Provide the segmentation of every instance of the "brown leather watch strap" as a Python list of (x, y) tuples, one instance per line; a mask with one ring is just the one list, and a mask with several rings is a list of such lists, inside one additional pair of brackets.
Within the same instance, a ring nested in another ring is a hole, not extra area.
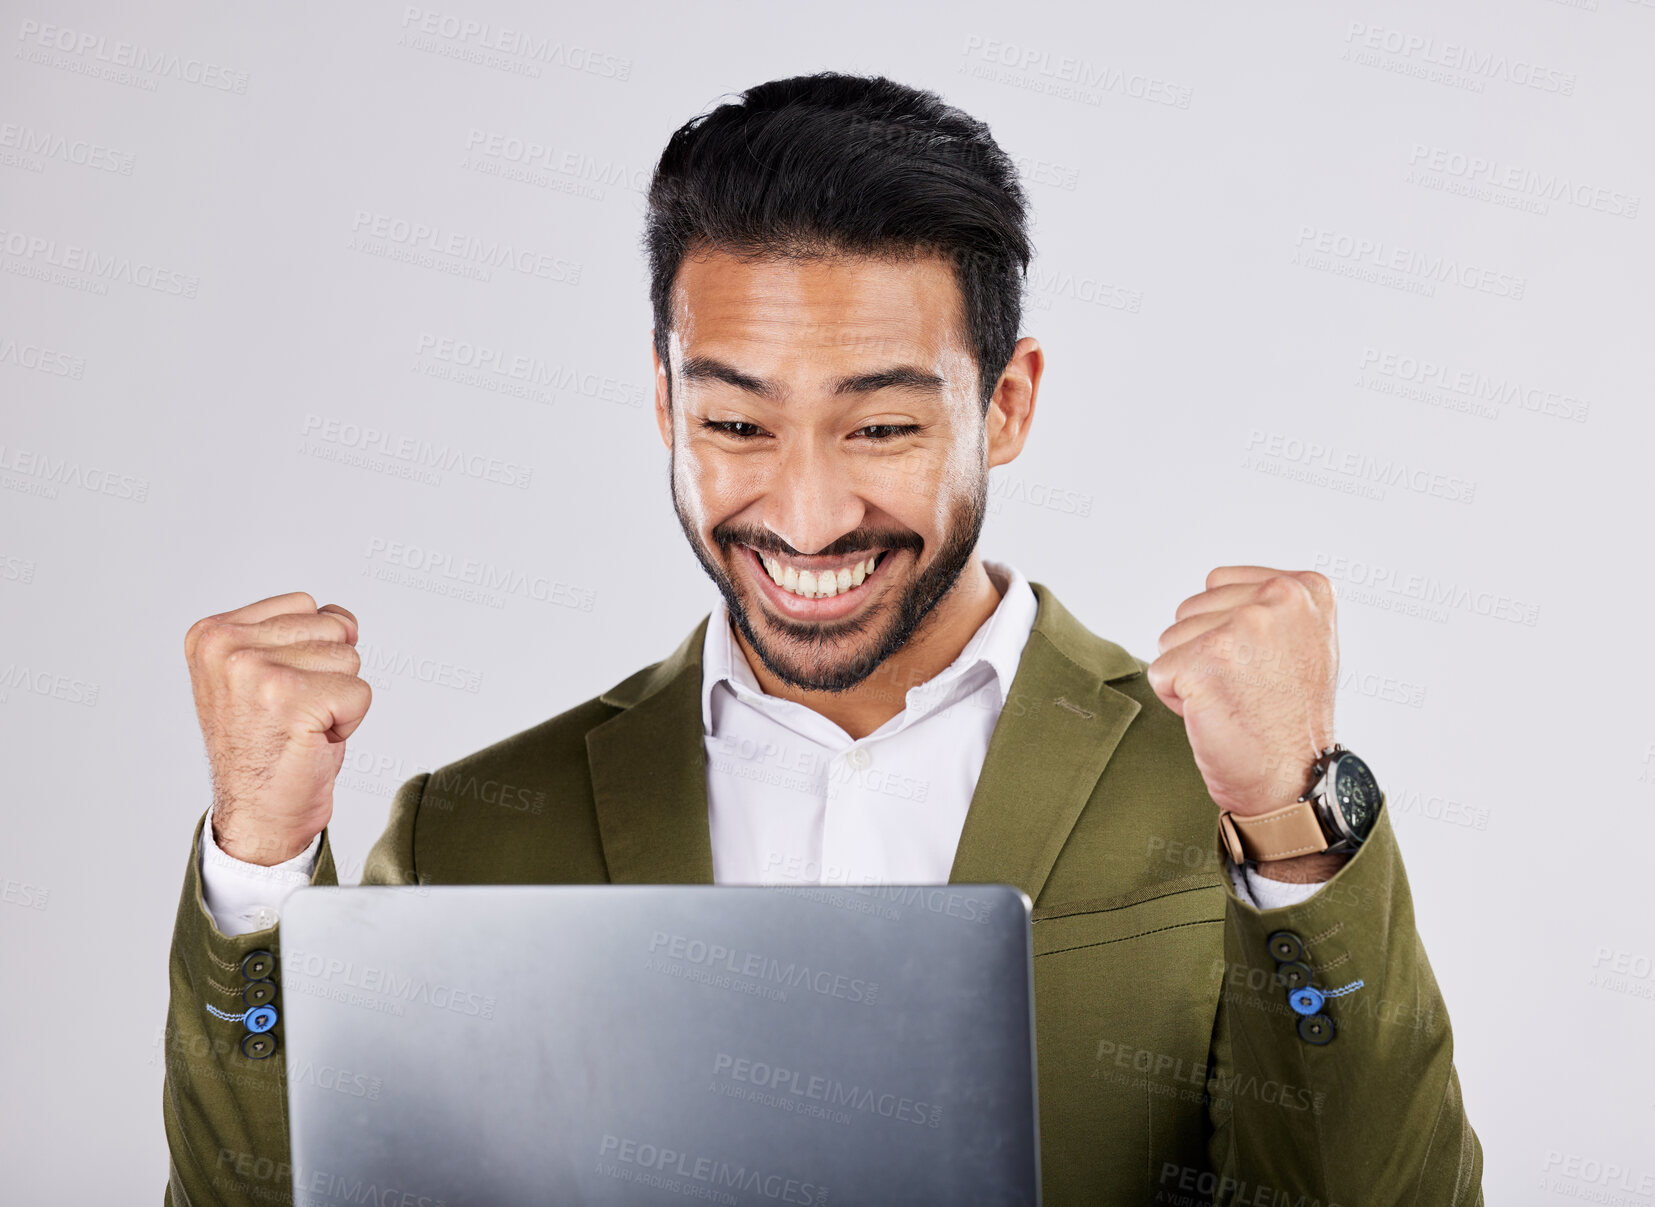
[(1240, 863), (1248, 859), (1265, 862), (1325, 851), (1331, 844), (1324, 834), (1311, 801), (1298, 801), (1290, 805), (1264, 814), (1242, 816), (1227, 812), (1220, 814), (1220, 829), (1226, 848), (1234, 862)]

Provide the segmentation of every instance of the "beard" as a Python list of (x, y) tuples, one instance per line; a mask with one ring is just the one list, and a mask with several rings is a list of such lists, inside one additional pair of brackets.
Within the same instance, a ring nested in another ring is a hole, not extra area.
[[(733, 623), (770, 672), (792, 688), (841, 693), (860, 684), (910, 640), (921, 625), (954, 586), (975, 550), (987, 512), (988, 488), (986, 466), (981, 469), (973, 489), (952, 508), (944, 536), (930, 564), (885, 589), (889, 599), (841, 620), (811, 624), (765, 613), (758, 602), (751, 608), (728, 570), (726, 560), (744, 544), (765, 553), (795, 553), (766, 529), (720, 523), (710, 533), (721, 557), (708, 552), (679, 499), (674, 457), (669, 479), (676, 515), (694, 554), (723, 597)], [(886, 561), (904, 549), (912, 549), (919, 565), (925, 544), (913, 530), (887, 531), (859, 528), (816, 552), (831, 556), (886, 548)]]

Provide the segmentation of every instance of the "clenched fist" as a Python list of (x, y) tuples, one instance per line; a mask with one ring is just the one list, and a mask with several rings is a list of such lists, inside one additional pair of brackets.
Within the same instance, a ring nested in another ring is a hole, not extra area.
[(212, 773), (214, 839), (229, 856), (269, 866), (297, 855), (327, 825), (332, 813), (334, 784), (343, 760), (346, 741), (362, 721), (371, 703), (371, 687), (359, 676), (358, 625), (353, 613), (332, 604), (319, 608), (309, 594), (295, 591), (199, 620), (187, 631), (185, 646), (195, 704)]
[(1338, 660), (1335, 592), (1326, 577), (1314, 571), (1288, 571), (1256, 566), (1224, 566), (1208, 574), (1205, 591), (1184, 601), (1176, 611), (1176, 622), (1161, 634), (1158, 655), (1147, 671), (1156, 694), (1184, 720), (1194, 758), (1214, 801), (1224, 810), (1250, 816), (1288, 805), (1309, 788), (1311, 763), (1322, 749), (1332, 744)]

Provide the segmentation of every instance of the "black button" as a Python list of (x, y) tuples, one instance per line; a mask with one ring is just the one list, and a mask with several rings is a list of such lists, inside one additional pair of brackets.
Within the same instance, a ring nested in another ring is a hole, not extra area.
[(1330, 1043), (1334, 1037), (1334, 1023), (1327, 1015), (1313, 1014), (1301, 1018), (1298, 1023), (1298, 1030), (1302, 1039), (1309, 1044), (1320, 1046)]
[(241, 1045), (241, 1050), (248, 1059), (255, 1060), (261, 1060), (269, 1057), (275, 1052), (276, 1044), (273, 1034), (265, 1033), (249, 1033), (242, 1038)]
[(245, 987), (242, 994), (244, 1003), (250, 1007), (256, 1007), (266, 1005), (273, 1001), (276, 995), (276, 987), (273, 981), (265, 979), (251, 981)]
[(1297, 935), (1289, 931), (1279, 931), (1270, 935), (1267, 941), (1270, 952), (1277, 961), (1283, 963), (1299, 961), (1303, 954), (1303, 943)]
[(245, 978), (251, 981), (269, 978), (276, 968), (276, 960), (272, 953), (263, 949), (250, 952), (241, 963), (241, 971)]
[(1278, 965), (1277, 976), (1280, 984), (1290, 990), (1297, 990), (1310, 984), (1313, 976), (1312, 970), (1305, 963), (1295, 961)]

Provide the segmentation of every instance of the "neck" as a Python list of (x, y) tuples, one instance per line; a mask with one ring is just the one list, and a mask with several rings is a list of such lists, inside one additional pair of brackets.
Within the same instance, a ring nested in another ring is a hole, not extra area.
[(911, 639), (856, 686), (843, 692), (823, 692), (794, 687), (771, 673), (735, 626), (730, 629), (755, 678), (767, 694), (801, 703), (836, 723), (856, 740), (868, 735), (906, 708), (906, 691), (935, 677), (957, 658), (967, 643), (998, 606), (1002, 596), (975, 551), (953, 587), (921, 623)]

